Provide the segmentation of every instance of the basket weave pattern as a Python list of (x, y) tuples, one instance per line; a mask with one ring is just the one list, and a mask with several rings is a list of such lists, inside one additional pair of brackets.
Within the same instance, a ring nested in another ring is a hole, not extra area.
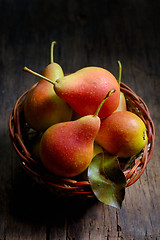
[[(15, 104), (12, 112), (9, 118), (9, 130), (11, 138), (12, 143), (16, 151), (20, 158), (20, 162), (27, 172), (33, 176), (37, 182), (42, 184), (49, 188), (52, 191), (63, 191), (67, 194), (71, 194), (74, 195), (79, 194), (88, 196), (93, 198), (93, 193), (90, 186), (88, 180), (81, 180), (65, 178), (54, 176), (47, 171), (47, 170), (43, 168), (39, 161), (33, 158), (32, 154), (29, 151), (24, 143), (22, 135), (21, 117), (23, 113), (24, 100), (26, 95), (31, 89), (21, 95)], [(155, 131), (154, 125), (150, 115), (147, 107), (143, 100), (139, 97), (129, 87), (123, 83), (121, 83), (121, 91), (125, 94), (126, 100), (128, 104), (128, 110), (133, 112), (140, 116), (146, 125), (148, 137), (148, 142), (145, 147), (143, 151), (139, 156), (136, 156), (129, 167), (129, 168), (123, 170), (125, 176), (127, 181), (127, 187), (131, 185), (137, 181), (143, 173), (145, 169), (147, 164), (151, 158), (153, 151), (154, 147)], [(34, 85), (32, 88), (36, 86)]]

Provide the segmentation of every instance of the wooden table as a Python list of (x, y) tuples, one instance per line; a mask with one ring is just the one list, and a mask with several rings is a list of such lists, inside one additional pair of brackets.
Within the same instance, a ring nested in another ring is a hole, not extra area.
[[(78, 1), (70, 0), (50, 0), (18, 1), (0, 0), (0, 7), (0, 136), (0, 240), (75, 240), (143, 240), (160, 240), (160, 153), (159, 146), (160, 138), (160, 30), (160, 1), (138, 0), (123, 1), (95, 0)], [(120, 210), (105, 205), (97, 201), (65, 200), (56, 201), (52, 194), (38, 185), (22, 168), (10, 141), (8, 130), (8, 118), (15, 102), (21, 94), (33, 85), (37, 79), (22, 71), (25, 65), (41, 73), (50, 60), (50, 43), (54, 40), (58, 41), (54, 53), (55, 61), (61, 65), (66, 73), (75, 71), (83, 67), (92, 65), (104, 67), (110, 71), (117, 77), (118, 73), (117, 59), (121, 61), (123, 68), (122, 81), (133, 89), (147, 104), (156, 128), (156, 137), (154, 154), (141, 178), (133, 185), (126, 189), (125, 199)]]

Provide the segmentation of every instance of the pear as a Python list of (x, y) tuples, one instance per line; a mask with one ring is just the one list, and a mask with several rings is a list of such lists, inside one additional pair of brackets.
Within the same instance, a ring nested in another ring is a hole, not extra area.
[[(98, 115), (101, 118), (108, 116), (115, 111), (119, 104), (120, 94), (120, 89), (118, 83), (116, 79), (110, 72), (103, 68), (99, 67), (85, 67), (73, 73), (65, 76), (56, 80), (57, 81), (52, 81), (48, 78), (43, 78), (46, 80), (54, 84), (54, 89), (57, 95), (68, 103), (75, 112), (81, 116), (89, 115), (93, 115), (94, 113), (105, 96), (106, 92), (108, 92), (111, 88), (116, 90), (115, 94), (108, 98), (102, 107)], [(24, 70), (29, 72), (40, 77), (42, 77), (41, 75), (31, 70), (24, 66)]]
[[(126, 111), (127, 109), (126, 100), (123, 92), (121, 90), (120, 92), (120, 97), (119, 104), (116, 110), (115, 109), (116, 113), (118, 111)], [(118, 61), (119, 69), (119, 73), (118, 82), (120, 88), (121, 79), (122, 67), (122, 66), (120, 61)]]
[(43, 164), (48, 170), (54, 174), (65, 177), (72, 177), (80, 174), (87, 168), (91, 161), (93, 156), (94, 150), (94, 141), (100, 127), (100, 119), (98, 116), (100, 109), (105, 101), (115, 90), (115, 88), (108, 93), (99, 106), (96, 111), (94, 115), (88, 115), (80, 118), (74, 121), (70, 121), (56, 124), (47, 129), (43, 135), (41, 140), (40, 147), (40, 156)]
[[(38, 131), (43, 131), (45, 130), (52, 125), (61, 122), (70, 120), (72, 116), (72, 111), (69, 105), (63, 100), (59, 97), (58, 97), (53, 88), (53, 85), (43, 79), (41, 79), (38, 83), (35, 88), (34, 88), (27, 94), (24, 105), (24, 115), (26, 120), (30, 126), (34, 129)], [(63, 70), (62, 70), (61, 66), (53, 61), (53, 48), (55, 44), (55, 40), (51, 44), (51, 63), (44, 69), (43, 76), (47, 77), (53, 80), (55, 80), (64, 76)]]
[(39, 160), (40, 158), (40, 143), (43, 133), (44, 132), (40, 132), (39, 135), (36, 136), (32, 138), (30, 142), (31, 144), (31, 153), (34, 159)]
[(147, 132), (146, 127), (142, 119), (135, 114), (131, 112), (127, 111), (118, 111), (120, 112), (115, 112), (113, 113), (108, 117), (102, 120), (100, 129), (96, 137), (96, 142), (99, 144), (106, 150), (110, 153), (114, 155), (116, 155), (123, 158), (131, 157), (133, 155), (137, 154), (143, 149), (147, 142), (148, 137), (147, 136)]

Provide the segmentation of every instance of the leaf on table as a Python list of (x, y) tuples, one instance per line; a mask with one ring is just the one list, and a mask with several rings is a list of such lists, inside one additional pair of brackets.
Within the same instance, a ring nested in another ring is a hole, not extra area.
[(118, 208), (120, 208), (125, 195), (125, 191), (126, 181), (125, 177), (122, 171), (119, 166), (119, 162), (118, 161), (117, 156), (114, 156), (107, 153), (103, 153), (95, 156), (90, 164), (88, 168), (88, 176), (89, 180), (92, 190), (99, 201), (100, 201), (108, 205)]

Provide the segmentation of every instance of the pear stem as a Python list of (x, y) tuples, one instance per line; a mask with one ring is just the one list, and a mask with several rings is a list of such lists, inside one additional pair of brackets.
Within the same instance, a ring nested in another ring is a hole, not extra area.
[(122, 67), (121, 62), (118, 60), (117, 62), (119, 66), (119, 73), (118, 82), (120, 88), (121, 79), (122, 69)]
[(32, 70), (26, 67), (24, 67), (23, 70), (28, 72), (29, 73), (30, 73), (45, 80), (53, 84), (54, 86), (55, 84), (55, 82), (48, 78), (43, 76), (43, 75), (40, 74), (35, 72), (35, 71)]
[(51, 43), (50, 56), (50, 62), (53, 63), (54, 61), (53, 55), (54, 56), (53, 54), (54, 50), (53, 52), (54, 48), (54, 47), (56, 43), (56, 41), (54, 41)]
[(110, 95), (116, 91), (115, 89), (111, 89), (104, 98), (98, 107), (94, 115), (92, 116), (96, 117), (94, 116), (98, 116), (98, 114), (102, 106), (106, 100)]

